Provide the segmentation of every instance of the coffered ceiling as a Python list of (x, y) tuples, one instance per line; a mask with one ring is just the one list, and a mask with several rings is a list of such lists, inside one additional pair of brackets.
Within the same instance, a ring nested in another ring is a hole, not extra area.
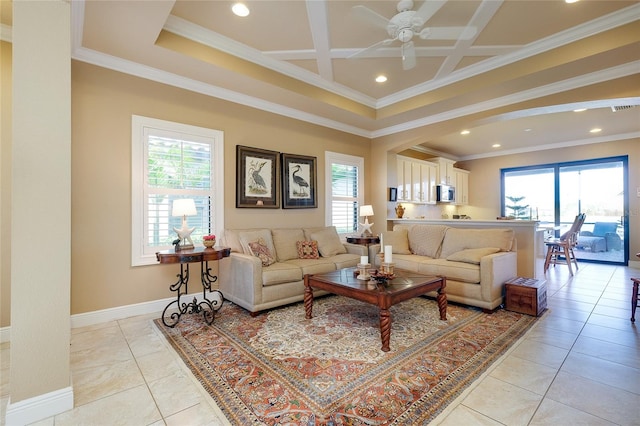
[[(233, 15), (230, 1), (161, 1), (73, 0), (72, 7), (73, 58), (358, 135), (464, 159), (506, 153), (640, 136), (640, 106), (613, 112), (611, 107), (640, 105), (640, 1), (584, 0), (569, 4), (562, 0), (432, 0), (408, 2), (403, 5), (426, 19), (411, 38), (416, 57), (414, 68), (403, 70), (402, 43), (387, 32), (386, 22), (398, 13), (396, 1), (290, 0), (246, 0), (251, 14), (243, 18)], [(456, 27), (463, 37), (450, 40), (435, 40), (441, 28)], [(374, 78), (384, 73), (388, 80), (377, 84)], [(572, 111), (579, 107), (590, 108), (581, 114)], [(597, 134), (588, 133), (594, 126), (603, 129)], [(3, 30), (12, 24), (3, 16)], [(464, 137), (458, 133), (465, 128), (472, 132)], [(425, 27), (426, 40), (416, 34)], [(362, 51), (379, 42), (379, 48)]]

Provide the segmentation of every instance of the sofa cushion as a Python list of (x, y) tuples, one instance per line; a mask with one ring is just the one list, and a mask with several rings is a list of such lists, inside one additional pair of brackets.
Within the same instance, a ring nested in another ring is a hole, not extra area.
[(318, 241), (318, 249), (322, 257), (330, 257), (337, 254), (346, 253), (346, 249), (342, 243), (335, 227), (331, 226), (332, 227), (326, 227), (322, 230), (311, 233), (310, 240)]
[(318, 242), (316, 241), (312, 241), (302, 240), (302, 241), (296, 241), (297, 253), (298, 254), (297, 258), (302, 259), (319, 259)]
[(404, 228), (399, 228), (398, 230), (382, 232), (381, 241), (381, 245), (392, 245), (392, 254), (411, 254), (409, 247), (408, 233), (408, 229)]
[(510, 251), (513, 243), (514, 233), (512, 229), (495, 228), (493, 229), (476, 229), (454, 228), (448, 228), (445, 234), (439, 258), (445, 259), (452, 254), (467, 249), (491, 247), (495, 247), (500, 249), (500, 251)]
[(499, 252), (500, 248), (486, 247), (484, 248), (468, 249), (453, 253), (446, 258), (447, 260), (468, 263), (475, 264), (479, 265), (481, 258), (487, 255)]
[(303, 277), (306, 274), (321, 274), (331, 272), (336, 269), (334, 262), (332, 262), (330, 258), (321, 258), (317, 259), (293, 259), (286, 262), (288, 264), (294, 265), (301, 269)]
[(360, 256), (355, 254), (347, 253), (342, 254), (338, 254), (327, 259), (328, 260), (335, 264), (336, 269), (341, 269), (350, 267), (354, 267), (358, 264), (360, 260)]
[(262, 268), (262, 282), (263, 286), (267, 286), (298, 281), (302, 280), (303, 276), (301, 268), (295, 265), (285, 262), (277, 262), (269, 266)]
[(418, 272), (427, 275), (445, 276), (449, 280), (471, 283), (480, 283), (480, 266), (474, 264), (450, 261), (445, 259), (430, 259), (419, 263), (418, 268)]
[(408, 234), (409, 246), (412, 253), (433, 258), (439, 257), (438, 256), (440, 249), (447, 227), (443, 225), (414, 225)]
[(225, 246), (230, 247), (231, 252), (244, 253), (243, 247), (240, 242), (239, 234), (243, 230), (237, 230), (225, 229), (223, 232), (223, 239), (222, 244)]
[(278, 262), (282, 262), (291, 259), (298, 258), (298, 253), (296, 245), (296, 242), (300, 240), (304, 240), (304, 234), (301, 228), (293, 228), (289, 229), (272, 229), (271, 231), (274, 245), (277, 255)]

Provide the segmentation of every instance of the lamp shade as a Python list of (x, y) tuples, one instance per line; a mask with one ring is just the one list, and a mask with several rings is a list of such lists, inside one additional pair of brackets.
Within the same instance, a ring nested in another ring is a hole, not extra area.
[(197, 214), (195, 203), (193, 199), (177, 199), (173, 201), (172, 212), (172, 216), (193, 216)]
[(373, 209), (371, 205), (364, 205), (360, 207), (360, 216), (373, 216), (374, 214)]

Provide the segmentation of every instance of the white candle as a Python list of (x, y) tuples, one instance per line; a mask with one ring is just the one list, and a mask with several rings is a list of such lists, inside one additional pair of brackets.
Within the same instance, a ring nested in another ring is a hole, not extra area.
[(385, 246), (384, 247), (384, 259), (385, 263), (392, 263), (392, 247), (391, 245), (387, 245)]
[(383, 236), (381, 233), (380, 240), (380, 253), (384, 253), (384, 247)]
[(368, 264), (368, 256), (361, 256), (361, 262), (359, 262), (363, 265)]

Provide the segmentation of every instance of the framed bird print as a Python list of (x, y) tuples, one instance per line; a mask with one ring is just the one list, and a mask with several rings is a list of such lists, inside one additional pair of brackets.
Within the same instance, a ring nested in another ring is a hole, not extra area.
[(308, 208), (317, 208), (317, 190), (316, 157), (289, 154), (281, 153), (282, 173), (282, 207), (285, 209)]
[(237, 170), (236, 203), (236, 208), (280, 208), (279, 185), (280, 169), (279, 154), (278, 152), (243, 146), (238, 145), (236, 150)]

